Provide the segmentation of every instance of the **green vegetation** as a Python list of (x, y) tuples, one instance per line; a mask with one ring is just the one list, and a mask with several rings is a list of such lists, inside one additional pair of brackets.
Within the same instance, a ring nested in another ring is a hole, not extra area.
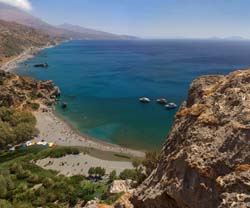
[(119, 178), (123, 180), (125, 180), (129, 179), (134, 181), (138, 183), (136, 184), (140, 184), (145, 178), (145, 175), (143, 173), (142, 174), (140, 170), (134, 169), (126, 169), (120, 173)]
[(40, 108), (40, 104), (35, 102), (27, 102), (26, 105), (28, 108), (32, 108), (31, 109), (36, 111), (37, 110)]
[(106, 170), (104, 168), (100, 167), (91, 167), (88, 171), (89, 176), (92, 178), (99, 179), (105, 175)]
[[(17, 151), (13, 153), (8, 153), (0, 157), (5, 159), (0, 162), (0, 207), (12, 207), (16, 208), (23, 207), (27, 208), (32, 207), (49, 207), (53, 208), (62, 207), (73, 207), (77, 202), (82, 201), (86, 202), (95, 198), (96, 197), (108, 203), (112, 203), (118, 199), (121, 195), (107, 196), (108, 181), (93, 182), (80, 175), (69, 177), (58, 175), (56, 171), (46, 170), (39, 167), (32, 162), (45, 156), (50, 155), (58, 157), (59, 153), (54, 152), (68, 152), (67, 148), (59, 147), (52, 150), (43, 148), (38, 146), (34, 146), (29, 148)], [(99, 167), (93, 168), (94, 174), (103, 175), (105, 174), (105, 170)]]
[(58, 158), (71, 154), (76, 155), (80, 153), (80, 152), (78, 148), (70, 147), (56, 147), (52, 149), (47, 149), (43, 151), (38, 153), (37, 156), (38, 159), (47, 158), (47, 157), (54, 158)]
[(38, 131), (35, 127), (36, 123), (36, 119), (35, 118), (31, 113), (27, 112), (20, 112), (11, 108), (4, 107), (0, 107), (0, 150), (2, 149), (6, 149), (8, 145), (11, 145), (20, 143), (30, 139), (35, 136), (37, 135)]
[(114, 169), (109, 175), (109, 182), (111, 183), (118, 178), (117, 175), (116, 171)]
[(114, 156), (127, 159), (131, 159), (131, 157), (127, 156), (128, 155), (118, 154), (114, 154)]

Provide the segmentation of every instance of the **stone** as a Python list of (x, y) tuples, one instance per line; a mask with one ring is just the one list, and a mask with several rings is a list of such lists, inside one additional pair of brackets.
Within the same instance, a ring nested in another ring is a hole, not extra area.
[(126, 193), (124, 192), (128, 192), (132, 189), (131, 184), (132, 186), (132, 180), (114, 180), (110, 186), (109, 191), (110, 194), (115, 194), (123, 192)]

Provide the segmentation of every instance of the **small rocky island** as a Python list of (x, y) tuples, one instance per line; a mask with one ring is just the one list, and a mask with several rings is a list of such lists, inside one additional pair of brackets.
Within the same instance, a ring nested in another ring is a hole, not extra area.
[(250, 207), (250, 69), (246, 70), (233, 72), (226, 76), (219, 75), (203, 76), (195, 80), (191, 85), (187, 100), (183, 103), (175, 117), (175, 121), (171, 131), (162, 149), (157, 168), (152, 173), (136, 190), (131, 200), (135, 207), (142, 208), (238, 208)]

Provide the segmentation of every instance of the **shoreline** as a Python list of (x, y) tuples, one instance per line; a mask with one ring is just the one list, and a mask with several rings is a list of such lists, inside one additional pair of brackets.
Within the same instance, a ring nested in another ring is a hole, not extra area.
[[(35, 139), (36, 141), (45, 140), (50, 142), (54, 142), (58, 145), (63, 146), (76, 146), (96, 149), (105, 152), (112, 152), (112, 153), (129, 155), (133, 157), (145, 157), (145, 151), (135, 150), (131, 149), (114, 144), (106, 142), (93, 138), (88, 135), (84, 135), (74, 128), (66, 121), (52, 109), (46, 107), (50, 112), (41, 112), (41, 110), (34, 112), (34, 114), (37, 120), (37, 127), (40, 131), (39, 136)], [(36, 54), (45, 49), (54, 47), (59, 44), (54, 45), (50, 45), (49, 42), (46, 46), (40, 47), (31, 47), (27, 49), (22, 53), (3, 64), (0, 69), (7, 71), (12, 71), (17, 68), (19, 64), (27, 60), (33, 58)]]
[(40, 47), (30, 47), (26, 49), (19, 55), (12, 58), (8, 61), (3, 64), (0, 68), (2, 70), (11, 72), (12, 71), (18, 67), (18, 63), (19, 64), (27, 60), (35, 57), (40, 51), (50, 48), (54, 47), (58, 44), (54, 45), (48, 43), (46, 46)]
[(38, 137), (34, 141), (39, 141), (44, 140), (49, 142), (53, 142), (60, 146), (70, 146), (83, 147), (100, 150), (104, 152), (111, 152), (117, 154), (123, 154), (128, 155), (134, 157), (145, 157), (145, 152), (139, 150), (135, 150), (127, 148), (114, 144), (105, 142), (91, 137), (87, 135), (82, 134), (76, 130), (69, 124), (63, 119), (58, 116), (56, 112), (52, 111), (44, 112), (40, 111), (34, 112), (34, 114), (37, 120), (37, 127), (40, 132)]

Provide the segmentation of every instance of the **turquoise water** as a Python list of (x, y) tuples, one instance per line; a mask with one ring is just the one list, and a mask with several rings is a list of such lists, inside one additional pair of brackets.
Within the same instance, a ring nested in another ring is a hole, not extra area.
[[(210, 74), (225, 74), (238, 68), (243, 68), (250, 65), (250, 42), (203, 41), (193, 40), (179, 40), (149, 41), (140, 40), (138, 41), (74, 41), (62, 44), (54, 48), (44, 50), (33, 59), (26, 61), (27, 66), (21, 64), (17, 73), (34, 77), (43, 80), (52, 79), (60, 88), (62, 92), (62, 100), (68, 103), (68, 109), (64, 110), (57, 106), (56, 111), (81, 132), (101, 140), (137, 149), (157, 149), (162, 145), (171, 127), (176, 110), (169, 111), (154, 102), (147, 104), (138, 103), (138, 97), (147, 96), (153, 100), (160, 97), (164, 97), (180, 105), (187, 95), (190, 82), (199, 75)], [(49, 62), (49, 68), (33, 68), (34, 63)]]

